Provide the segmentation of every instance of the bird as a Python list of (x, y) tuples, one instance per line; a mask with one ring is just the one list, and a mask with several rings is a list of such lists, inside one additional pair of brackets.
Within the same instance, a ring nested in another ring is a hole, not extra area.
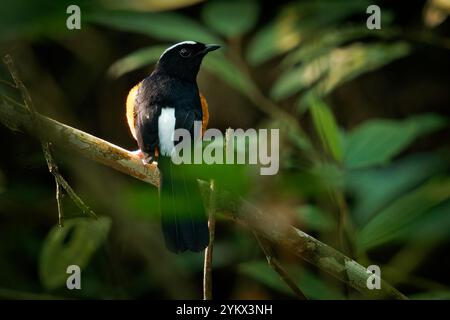
[(209, 242), (208, 222), (196, 179), (188, 171), (185, 164), (175, 164), (171, 159), (175, 146), (181, 141), (174, 142), (174, 130), (182, 128), (188, 130), (194, 139), (194, 121), (202, 121), (202, 133), (206, 129), (209, 119), (208, 105), (204, 96), (200, 93), (196, 80), (203, 59), (209, 52), (219, 49), (221, 45), (213, 44), (206, 44), (194, 41), (182, 41), (169, 47), (162, 53), (151, 74), (137, 84), (130, 90), (126, 99), (126, 117), (132, 135), (137, 142), (139, 148), (137, 152), (144, 163), (157, 163), (160, 174), (159, 198), (162, 230), (166, 246), (171, 252), (178, 253), (188, 251), (200, 252), (208, 246)]

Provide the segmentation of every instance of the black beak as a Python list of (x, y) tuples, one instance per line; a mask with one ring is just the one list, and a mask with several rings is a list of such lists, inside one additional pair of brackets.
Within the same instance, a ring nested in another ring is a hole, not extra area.
[(195, 55), (205, 55), (209, 52), (219, 49), (222, 46), (215, 44), (207, 44), (209, 45), (205, 45), (205, 49), (202, 50)]
[(205, 53), (213, 51), (218, 49), (222, 46), (215, 44), (209, 44), (205, 46)]

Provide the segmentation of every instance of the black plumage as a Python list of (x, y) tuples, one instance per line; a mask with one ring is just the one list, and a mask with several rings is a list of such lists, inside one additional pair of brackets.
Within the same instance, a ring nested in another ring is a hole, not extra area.
[(202, 251), (209, 244), (209, 236), (206, 216), (199, 190), (195, 179), (190, 173), (186, 164), (175, 165), (168, 154), (160, 151), (167, 150), (171, 145), (161, 137), (159, 122), (162, 112), (166, 108), (173, 109), (175, 120), (175, 129), (183, 128), (189, 131), (194, 139), (194, 121), (203, 121), (202, 105), (196, 79), (203, 58), (207, 52), (217, 49), (218, 45), (205, 45), (201, 43), (189, 41), (174, 45), (163, 53), (154, 70), (149, 76), (140, 83), (135, 96), (133, 113), (136, 138), (146, 162), (157, 160), (161, 175), (160, 192), (160, 205), (162, 228), (166, 244), (169, 250), (177, 253), (188, 250), (195, 251)]

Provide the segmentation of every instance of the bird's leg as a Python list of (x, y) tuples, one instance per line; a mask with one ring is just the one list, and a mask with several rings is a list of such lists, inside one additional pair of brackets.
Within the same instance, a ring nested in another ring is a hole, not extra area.
[(139, 149), (137, 150), (129, 152), (132, 153), (132, 154), (137, 156), (139, 159), (143, 159), (144, 157), (144, 153)]
[(137, 156), (143, 163), (144, 164), (150, 164), (154, 162), (155, 162), (155, 156), (142, 151), (143, 150), (137, 149), (139, 150), (132, 151), (131, 153)]

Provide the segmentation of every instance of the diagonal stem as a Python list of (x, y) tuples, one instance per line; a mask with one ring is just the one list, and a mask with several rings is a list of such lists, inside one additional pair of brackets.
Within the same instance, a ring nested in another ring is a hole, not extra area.
[(212, 265), (213, 249), (215, 237), (215, 181), (211, 179), (210, 184), (210, 194), (208, 215), (209, 224), (208, 222), (209, 232), (209, 244), (205, 251), (204, 266), (204, 279), (203, 283), (204, 291), (203, 300), (212, 300)]
[(294, 293), (298, 299), (303, 300), (307, 300), (307, 298), (301, 290), (290, 277), (287, 272), (282, 266), (279, 262), (274, 256), (272, 250), (268, 241), (264, 239), (254, 232), (254, 234), (258, 242), (258, 243), (266, 257), (267, 261), (269, 265), (274, 271), (278, 273), (281, 279)]

